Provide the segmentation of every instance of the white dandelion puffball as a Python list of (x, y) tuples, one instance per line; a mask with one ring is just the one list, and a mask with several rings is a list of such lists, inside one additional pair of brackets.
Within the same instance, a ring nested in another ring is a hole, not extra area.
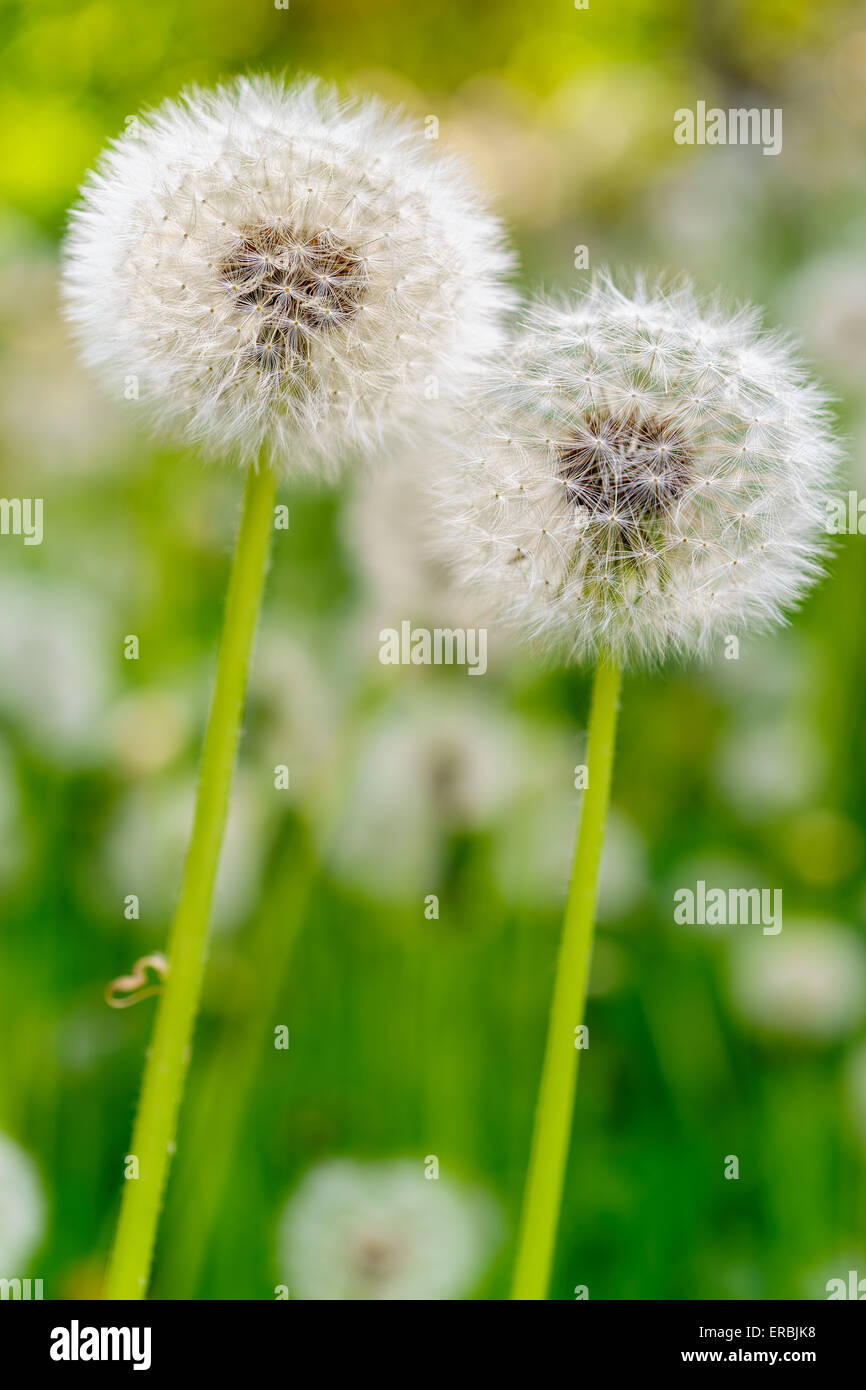
[(66, 249), (65, 286), (68, 309), (90, 363), (106, 370), (121, 397), (131, 383), (158, 423), (216, 452), (248, 460), (260, 450), (277, 465), (328, 468), (349, 448), (368, 450), (394, 428), (407, 430), (434, 398), (456, 392), (480, 359), (500, 342), (502, 317), (513, 297), (502, 281), (511, 264), (499, 222), (486, 211), (459, 162), (437, 154), (423, 129), (373, 100), (342, 102), (333, 89), (311, 79), (287, 86), (275, 78), (241, 78), (208, 92), (194, 89), (130, 124), (105, 152), (73, 213)]
[(780, 297), (787, 319), (801, 326), (808, 348), (827, 368), (833, 379), (852, 392), (862, 395), (864, 374), (866, 370), (866, 271), (858, 243), (853, 249), (833, 252), (810, 261), (782, 290)]
[(479, 615), (471, 593), (456, 581), (452, 566), (446, 562), (438, 548), (430, 545), (431, 515), (436, 500), (423, 469), (407, 467), (404, 451), (394, 451), (362, 480), (342, 513), (344, 540), (361, 577), (370, 613), (364, 628), (378, 629), (410, 615), (415, 622), (429, 620), (431, 626), (472, 628)]
[(279, 1237), (280, 1257), (293, 1299), (341, 1301), (433, 1301), (460, 1298), (473, 1290), (500, 1231), (497, 1207), (486, 1192), (465, 1188), (443, 1176), (427, 1180), (423, 1163), (405, 1160), (367, 1165), (349, 1160), (331, 1160), (310, 1171), (288, 1204), (281, 1220)]
[(19, 1278), (24, 1276), (30, 1260), (43, 1235), (44, 1225), (44, 1201), (41, 1183), (34, 1164), (29, 1155), (7, 1136), (0, 1132), (0, 1278)]
[(522, 726), (486, 699), (442, 691), (410, 701), (395, 696), (360, 734), (356, 761), (349, 769), (345, 807), (330, 852), (330, 865), (338, 878), (377, 899), (398, 900), (434, 890), (441, 883), (451, 836), (491, 828), (520, 797), (522, 767), (528, 759)]
[[(184, 775), (170, 775), (133, 782), (119, 801), (93, 871), (93, 881), (98, 894), (106, 881), (122, 896), (133, 892), (141, 897), (143, 923), (158, 931), (170, 916), (179, 890), (194, 814), (196, 782)], [(249, 918), (257, 903), (263, 869), (268, 810), (256, 792), (256, 779), (243, 765), (238, 769), (226, 824), (224, 844), (217, 873), (212, 922), (216, 931), (232, 931)]]
[[(846, 1036), (866, 1017), (866, 949), (861, 938), (850, 929), (829, 921), (799, 925), (786, 923), (778, 936), (748, 936), (736, 942), (731, 961), (730, 985), (733, 1004), (743, 1021), (759, 1034), (818, 1044), (833, 1042)], [(758, 928), (736, 929), (755, 932)]]
[(110, 606), (99, 597), (71, 582), (8, 574), (3, 579), (3, 600), (0, 606), (0, 712), (35, 744), (70, 766), (102, 759), (101, 738), (113, 694), (114, 681), (106, 651), (105, 635), (113, 621)]
[(819, 574), (826, 509), (838, 454), (821, 397), (783, 341), (760, 332), (754, 310), (728, 314), (715, 302), (702, 306), (687, 285), (667, 290), (638, 282), (633, 294), (622, 293), (604, 276), (568, 304), (535, 303), (511, 346), (497, 361), (455, 434), (452, 454), (442, 458), (437, 480), (452, 559), (464, 581), (484, 592), (491, 608), (575, 659), (609, 654), (624, 662), (708, 652), (728, 635), (776, 623)]

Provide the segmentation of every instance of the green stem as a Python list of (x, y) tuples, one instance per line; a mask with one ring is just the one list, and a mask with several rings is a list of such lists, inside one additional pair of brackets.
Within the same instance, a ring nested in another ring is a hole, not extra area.
[[(358, 752), (352, 740), (342, 737), (332, 740), (313, 780), (312, 807), (294, 829), (280, 836), (264, 878), (276, 884), (253, 927), (245, 952), (260, 983), (253, 1014), (237, 1023), (218, 1045), (187, 1104), (187, 1130), (192, 1139), (180, 1178), (175, 1180), (172, 1200), (185, 1219), (172, 1230), (174, 1237), (162, 1255), (161, 1282), (174, 1298), (195, 1298), (201, 1271), (210, 1251), (215, 1229), (214, 1217), (224, 1198), (261, 1059), (269, 1050), (261, 1045), (273, 1021), (296, 940), (304, 926), (323, 866), (331, 857), (327, 848), (316, 859), (309, 826), (318, 823), (323, 843), (332, 846), (344, 804), (333, 792), (343, 784), (337, 773)], [(359, 738), (365, 712), (376, 706), (380, 689), (381, 665), (372, 670), (363, 669), (360, 690), (355, 690), (355, 739)], [(197, 1155), (205, 1148), (209, 1155), (206, 1175), (202, 1176)]]
[[(242, 1137), (256, 1077), (270, 1055), (271, 1065), (285, 1067), (284, 1053), (275, 1052), (273, 1028), (281, 1020), (278, 1011), (292, 954), (314, 890), (315, 859), (307, 828), (288, 817), (265, 876), (269, 887), (268, 897), (244, 942), (244, 957), (257, 984), (249, 1009), (224, 1030), (206, 1067), (198, 1071), (198, 1085), (190, 1089), (183, 1126), (189, 1139), (173, 1182), (171, 1205), (184, 1219), (167, 1225), (172, 1237), (161, 1257), (160, 1284), (176, 1299), (196, 1298), (201, 1271), (208, 1257)], [(201, 1153), (207, 1153), (206, 1172), (202, 1172)]]
[(253, 466), (248, 470), (242, 516), (228, 591), (213, 699), (205, 738), (193, 829), (178, 904), (168, 946), (169, 970), (159, 1006), (132, 1139), (131, 1155), (137, 1159), (137, 1177), (127, 1177), (104, 1298), (138, 1300), (146, 1295), (159, 1216), (175, 1135), (202, 978), (209, 915), (226, 818), (246, 689), (247, 671), (264, 580), (273, 523), (275, 480), (270, 468)]
[(515, 1270), (511, 1298), (521, 1300), (547, 1299), (568, 1154), (581, 1049), (576, 1047), (575, 1028), (583, 1023), (593, 935), (598, 876), (610, 796), (621, 672), (612, 661), (601, 661), (595, 673), (588, 741), (588, 784), (584, 798), (572, 877), (565, 912), (521, 1218)]

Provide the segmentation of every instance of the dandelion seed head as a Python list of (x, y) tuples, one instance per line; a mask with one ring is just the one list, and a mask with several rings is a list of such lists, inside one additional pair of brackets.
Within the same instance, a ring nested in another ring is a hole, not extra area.
[(437, 891), (445, 874), (446, 848), (451, 836), (494, 827), (519, 798), (526, 741), (517, 722), (488, 699), (439, 690), (425, 698), (390, 700), (362, 731), (354, 764), (348, 769), (346, 807), (330, 854), (333, 870), (342, 881), (374, 897), (402, 901), (424, 890)]
[(282, 1217), (279, 1236), (280, 1253), (292, 1296), (307, 1300), (430, 1301), (458, 1298), (470, 1293), (499, 1234), (498, 1210), (486, 1192), (469, 1188), (443, 1176), (427, 1181), (422, 1164), (405, 1161), (365, 1164), (347, 1160), (332, 1160), (312, 1169), (289, 1202)]
[(67, 237), (64, 280), (66, 304), (87, 358), (121, 389), (127, 377), (137, 378), (139, 398), (157, 424), (200, 444), (209, 453), (249, 459), (262, 451), (276, 464), (327, 471), (346, 450), (375, 450), (386, 436), (408, 433), (425, 406), (431, 377), (439, 399), (460, 391), (485, 355), (501, 342), (503, 316), (512, 301), (503, 279), (511, 265), (500, 225), (485, 209), (460, 163), (433, 150), (420, 128), (373, 100), (343, 103), (332, 89), (312, 79), (290, 85), (261, 77), (240, 79), (207, 92), (194, 89), (137, 121), (109, 147), (86, 184)]
[(858, 1027), (866, 1014), (866, 952), (859, 936), (848, 927), (832, 922), (787, 923), (780, 936), (747, 937), (738, 941), (731, 957), (730, 988), (734, 1009), (747, 1026), (761, 1035), (820, 1045), (841, 1039)]
[(487, 599), (488, 606), (542, 642), (580, 660), (608, 652), (625, 663), (707, 653), (733, 632), (760, 630), (779, 622), (820, 574), (827, 511), (839, 455), (823, 399), (785, 340), (762, 332), (754, 310), (728, 311), (718, 300), (702, 304), (688, 285), (667, 288), (639, 281), (628, 294), (602, 276), (570, 303), (537, 302), (529, 308), (511, 346), (498, 357), (462, 415), (436, 479), (451, 559), (461, 580)]
[[(354, 627), (359, 641), (368, 642), (386, 626), (397, 624), (408, 614), (414, 622), (434, 628), (474, 628), (481, 616), (470, 591), (455, 581), (454, 570), (432, 536), (435, 498), (422, 469), (406, 467), (405, 450), (394, 450), (361, 480), (340, 513), (345, 544), (361, 580), (366, 604)], [(494, 664), (509, 644), (504, 641), (487, 650), (488, 664)]]
[[(98, 853), (96, 878), (108, 877), (111, 884), (129, 884), (139, 874), (147, 879), (155, 919), (170, 912), (180, 879), (194, 813), (195, 786), (186, 779), (169, 774), (158, 778), (148, 778), (132, 784), (121, 799)], [(218, 873), (213, 927), (218, 934), (233, 932), (247, 916), (250, 901), (259, 890), (263, 868), (263, 842), (266, 813), (255, 793), (253, 780), (242, 767), (236, 781)]]
[(33, 1253), (42, 1238), (44, 1227), (44, 1200), (41, 1183), (32, 1159), (22, 1148), (6, 1135), (0, 1133), (0, 1265), (6, 1277), (24, 1277)]

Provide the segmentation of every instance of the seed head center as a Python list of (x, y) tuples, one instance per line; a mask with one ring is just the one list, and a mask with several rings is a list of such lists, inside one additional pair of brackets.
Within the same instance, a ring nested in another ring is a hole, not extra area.
[(233, 293), (239, 310), (255, 313), (257, 321), (254, 353), (260, 368), (271, 371), (292, 370), (308, 360), (315, 336), (332, 332), (360, 311), (367, 283), (367, 271), (364, 259), (329, 228), (301, 236), (289, 227), (264, 224), (248, 228), (219, 265), (222, 281)]
[(566, 494), (575, 507), (586, 509), (595, 520), (611, 523), (625, 532), (638, 531), (662, 521), (680, 499), (694, 475), (689, 444), (682, 430), (670, 421), (628, 413), (599, 412), (586, 415), (566, 438), (554, 444), (559, 474), (565, 484)]

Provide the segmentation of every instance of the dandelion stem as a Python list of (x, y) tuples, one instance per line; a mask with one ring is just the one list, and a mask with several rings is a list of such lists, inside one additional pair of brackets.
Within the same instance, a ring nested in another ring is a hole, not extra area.
[(204, 745), (192, 835), (183, 875), (180, 897), (168, 945), (169, 970), (155, 1022), (132, 1139), (131, 1156), (137, 1160), (137, 1177), (127, 1176), (105, 1292), (106, 1299), (140, 1299), (146, 1296), (159, 1216), (177, 1124), (202, 979), (209, 914), (226, 819), (245, 696), (248, 665), (266, 569), (273, 518), (275, 478), (268, 466), (251, 467), (247, 476), (242, 516), (228, 590), (213, 698)]
[[(192, 1140), (179, 1159), (180, 1172), (175, 1174), (170, 1202), (183, 1219), (172, 1224), (170, 1209), (160, 1265), (161, 1285), (172, 1299), (196, 1298), (201, 1272), (218, 1231), (226, 1232), (226, 1195), (257, 1078), (268, 1065), (278, 1066), (282, 1053), (274, 1051), (274, 1027), (279, 1021), (279, 1005), (293, 951), (309, 908), (316, 881), (314, 854), (307, 825), (288, 815), (269, 859), (266, 881), (271, 885), (266, 902), (240, 945), (257, 987), (248, 1009), (226, 1026), (206, 1067), (199, 1067), (197, 1087), (190, 1086), (183, 1129)], [(207, 1153), (206, 1172), (202, 1172), (201, 1153)]]
[(511, 1298), (521, 1300), (547, 1299), (568, 1154), (581, 1049), (576, 1046), (575, 1028), (583, 1023), (592, 947), (598, 876), (610, 796), (620, 682), (620, 668), (611, 660), (602, 660), (596, 669), (590, 718), (588, 749), (588, 784), (585, 793), (571, 881), (564, 917), (522, 1212)]

